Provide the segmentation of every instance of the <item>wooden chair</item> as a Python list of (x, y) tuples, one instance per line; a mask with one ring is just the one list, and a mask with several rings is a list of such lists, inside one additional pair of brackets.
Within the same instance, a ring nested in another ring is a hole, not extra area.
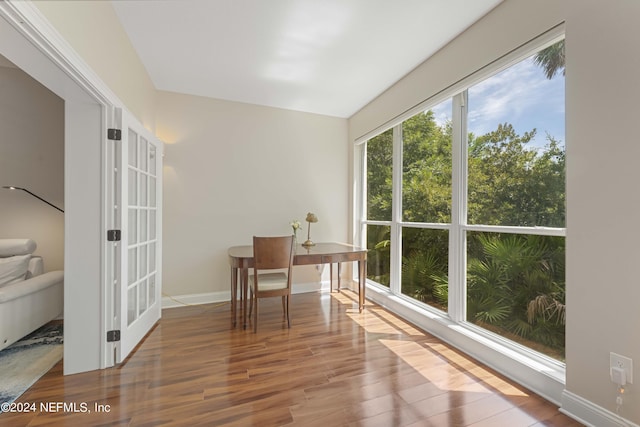
[[(282, 296), (283, 313), (286, 318), (288, 328), (290, 328), (289, 306), (291, 293), (291, 282), (294, 253), (293, 236), (271, 237), (259, 237), (253, 236), (254, 274), (249, 277), (249, 294), (250, 299), (249, 318), (254, 311), (254, 332), (257, 332), (258, 314), (258, 300), (261, 298)], [(272, 270), (284, 270), (288, 271), (275, 272)]]

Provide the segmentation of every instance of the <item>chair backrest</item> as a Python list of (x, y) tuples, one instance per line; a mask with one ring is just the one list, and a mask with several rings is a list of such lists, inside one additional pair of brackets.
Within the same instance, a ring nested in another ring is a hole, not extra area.
[(271, 269), (278, 269), (289, 268), (289, 274), (293, 263), (294, 252), (293, 239), (293, 235), (289, 236), (265, 237), (253, 236), (254, 269), (258, 270)]

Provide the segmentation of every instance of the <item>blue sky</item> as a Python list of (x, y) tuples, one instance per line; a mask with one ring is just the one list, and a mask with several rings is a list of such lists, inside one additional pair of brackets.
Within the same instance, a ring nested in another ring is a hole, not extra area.
[[(468, 131), (478, 135), (495, 130), (500, 123), (508, 122), (514, 126), (516, 133), (521, 134), (536, 128), (538, 132), (531, 144), (537, 147), (542, 147), (547, 143), (546, 134), (549, 133), (564, 146), (565, 138), (564, 109), (564, 77), (561, 73), (548, 80), (540, 67), (533, 62), (532, 58), (529, 58), (477, 84), (469, 89)], [(436, 119), (439, 123), (451, 118), (451, 101), (450, 100), (432, 108), (436, 115)]]

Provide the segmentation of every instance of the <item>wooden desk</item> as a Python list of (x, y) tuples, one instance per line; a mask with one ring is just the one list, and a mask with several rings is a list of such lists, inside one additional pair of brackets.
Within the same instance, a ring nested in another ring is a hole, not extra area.
[[(366, 267), (367, 249), (365, 249), (342, 243), (316, 243), (316, 245), (308, 248), (298, 244), (295, 249), (294, 265), (306, 265), (347, 262), (358, 261), (358, 281), (359, 311), (364, 310), (365, 297)], [(253, 248), (251, 244), (244, 246), (236, 246), (229, 248), (228, 255), (231, 268), (231, 300), (232, 324), (235, 328), (237, 315), (238, 275), (240, 269), (241, 299), (243, 306), (243, 327), (246, 327), (247, 300), (248, 286), (248, 270), (253, 267)]]

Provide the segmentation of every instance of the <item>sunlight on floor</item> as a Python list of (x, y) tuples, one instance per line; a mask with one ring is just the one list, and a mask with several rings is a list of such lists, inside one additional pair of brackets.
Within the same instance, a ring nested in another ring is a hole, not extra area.
[[(485, 393), (489, 394), (496, 392), (504, 395), (515, 396), (528, 396), (528, 394), (497, 376), (492, 372), (444, 344), (439, 342), (428, 342), (418, 343), (410, 339), (406, 340), (380, 339), (379, 342), (385, 346), (441, 390)], [(412, 337), (428, 335), (403, 321), (379, 307), (369, 303), (363, 313), (359, 313), (357, 307), (357, 298), (349, 293), (341, 292), (330, 295), (345, 306), (354, 306), (347, 309), (348, 316), (368, 333), (375, 334), (385, 334)]]
[(485, 393), (490, 394), (491, 392), (482, 382), (465, 372), (449, 361), (437, 352), (423, 347), (418, 343), (406, 341), (402, 341), (380, 340), (380, 342), (401, 358), (406, 363), (422, 374), (426, 378), (441, 390)]
[(419, 330), (411, 326), (377, 306), (374, 306), (368, 303), (363, 313), (359, 313), (357, 297), (352, 297), (351, 293), (339, 292), (330, 295), (344, 305), (353, 306), (351, 309), (347, 309), (347, 313), (350, 318), (369, 332), (378, 333), (398, 333), (413, 336), (423, 336), (424, 334)]

